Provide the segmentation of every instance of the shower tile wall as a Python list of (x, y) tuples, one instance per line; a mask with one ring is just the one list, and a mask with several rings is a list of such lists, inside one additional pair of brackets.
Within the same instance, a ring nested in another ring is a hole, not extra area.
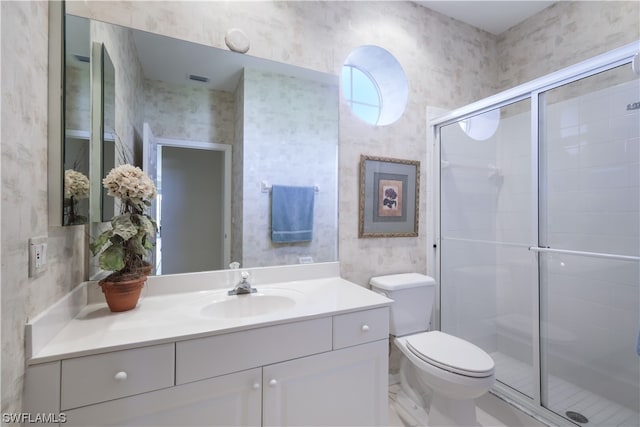
[[(549, 218), (545, 232), (547, 244), (554, 248), (635, 256), (640, 256), (640, 149), (640, 110), (626, 110), (627, 105), (640, 101), (640, 86), (636, 80), (548, 106), (548, 191), (547, 210)], [(638, 306), (640, 275), (638, 263), (560, 255), (544, 256), (546, 291), (543, 296), (547, 308), (543, 315), (546, 321), (543, 332), (549, 335), (545, 341), (549, 374), (561, 376), (638, 412), (640, 401), (640, 367), (635, 349), (639, 320)], [(631, 76), (631, 70), (625, 67), (621, 70)]]
[[(443, 198), (442, 235), (452, 240), (443, 240), (442, 302), (443, 328), (479, 344), (498, 359), (497, 378), (526, 395), (534, 396), (535, 379), (532, 336), (538, 272), (537, 256), (526, 248), (536, 244), (538, 237), (533, 219), (535, 202), (530, 140), (531, 116), (520, 106), (502, 108), (499, 130), (487, 141), (474, 141), (467, 137), (456, 124), (443, 128), (442, 156), (446, 161), (441, 173)], [(554, 248), (639, 256), (640, 185), (639, 110), (627, 110), (627, 105), (638, 102), (640, 87), (636, 81), (551, 104), (544, 115), (549, 120), (541, 132), (546, 145), (540, 155), (543, 166), (541, 203), (542, 243)], [(560, 402), (556, 385), (564, 381), (576, 390), (585, 389), (638, 413), (640, 372), (635, 347), (638, 330), (638, 286), (640, 275), (637, 263), (552, 254), (541, 255), (542, 307), (543, 368), (550, 387), (542, 389), (552, 408)], [(629, 66), (625, 66), (619, 73), (630, 76)], [(494, 161), (497, 171), (486, 167)]]
[[(442, 260), (442, 307), (443, 329), (470, 340), (492, 354), (506, 352), (526, 364), (532, 365), (532, 335), (533, 285), (531, 278), (536, 267), (528, 250), (532, 235), (532, 213), (530, 133), (531, 120), (529, 100), (500, 108), (500, 121), (497, 131), (486, 140), (475, 140), (466, 135), (457, 123), (443, 128), (441, 153), (447, 164), (441, 172), (442, 192)], [(522, 393), (533, 395), (533, 380), (515, 385)], [(496, 377), (504, 381), (506, 373), (503, 366), (497, 365)], [(532, 371), (523, 372), (532, 380)]]
[(503, 176), (497, 204), (498, 214), (496, 218), (498, 230), (498, 241), (517, 245), (515, 246), (501, 245), (496, 247), (497, 263), (503, 274), (498, 277), (496, 283), (498, 297), (495, 321), (496, 331), (496, 346), (494, 350), (498, 355), (505, 354), (519, 361), (525, 369), (518, 374), (519, 381), (512, 381), (506, 366), (500, 365), (497, 369), (497, 378), (528, 396), (534, 396), (533, 347), (533, 323), (537, 268), (535, 255), (527, 249), (536, 241), (532, 187), (531, 136), (531, 114), (527, 100), (527, 111), (522, 112), (522, 108), (507, 107), (502, 115), (499, 135), (501, 143), (498, 150), (498, 169)]
[(441, 193), (448, 195), (441, 198), (441, 211), (442, 259), (448, 260), (441, 273), (441, 283), (446, 284), (441, 288), (442, 314), (442, 330), (469, 340), (486, 349), (494, 349), (496, 345), (493, 320), (496, 311), (497, 295), (495, 285), (497, 281), (496, 256), (495, 248), (489, 242), (496, 241), (496, 204), (499, 188), (489, 177), (490, 165), (496, 165), (497, 135), (481, 142), (466, 136), (457, 122), (442, 129), (441, 156), (444, 166), (441, 172)]
[[(549, 121), (547, 128), (550, 153), (548, 157), (549, 180), (552, 184), (548, 202), (550, 211), (557, 211), (549, 228), (550, 238), (577, 250), (612, 253), (638, 256), (640, 248), (638, 244), (638, 175), (639, 143), (638, 110), (627, 111), (627, 105), (640, 101), (640, 90), (637, 81), (619, 85), (615, 88), (600, 91), (549, 106), (547, 116)], [(623, 69), (631, 76), (631, 71), (628, 66)]]

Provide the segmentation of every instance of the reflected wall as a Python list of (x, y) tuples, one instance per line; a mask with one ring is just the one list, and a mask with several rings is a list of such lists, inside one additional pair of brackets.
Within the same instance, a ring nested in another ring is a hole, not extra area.
[[(300, 257), (311, 257), (314, 262), (330, 262), (338, 259), (337, 237), (338, 233), (338, 173), (336, 160), (338, 155), (338, 82), (328, 83), (294, 78), (254, 69), (245, 69), (243, 81), (244, 106), (243, 117), (243, 169), (242, 264), (249, 266), (264, 266), (300, 263)], [(312, 241), (288, 244), (279, 244), (271, 242), (271, 194), (260, 191), (263, 180), (270, 185), (307, 186), (318, 186), (318, 191), (315, 196)]]

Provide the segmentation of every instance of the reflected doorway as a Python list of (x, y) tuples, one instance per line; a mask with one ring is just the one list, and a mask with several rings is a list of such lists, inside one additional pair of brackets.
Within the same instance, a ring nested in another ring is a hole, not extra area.
[(154, 138), (145, 125), (147, 151), (155, 151), (154, 159), (155, 167), (150, 167), (158, 192), (156, 205), (151, 211), (158, 225), (155, 253), (156, 274), (173, 274), (224, 269), (230, 262), (230, 227), (231, 205), (230, 201), (231, 175), (231, 146), (222, 144), (161, 138)]

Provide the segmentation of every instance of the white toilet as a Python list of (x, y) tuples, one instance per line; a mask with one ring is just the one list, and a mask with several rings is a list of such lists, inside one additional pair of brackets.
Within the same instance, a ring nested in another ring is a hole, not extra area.
[[(482, 349), (464, 340), (439, 331), (428, 331), (435, 295), (435, 281), (431, 277), (414, 273), (373, 277), (370, 282), (373, 290), (394, 300), (390, 310), (390, 333), (395, 336), (395, 343), (404, 355), (400, 369), (401, 385), (406, 394), (415, 401), (426, 393), (430, 395), (430, 402), (428, 410), (428, 426), (477, 426), (476, 413), (474, 399), (486, 393), (491, 387), (495, 380), (493, 359)], [(416, 405), (423, 405), (419, 400)]]

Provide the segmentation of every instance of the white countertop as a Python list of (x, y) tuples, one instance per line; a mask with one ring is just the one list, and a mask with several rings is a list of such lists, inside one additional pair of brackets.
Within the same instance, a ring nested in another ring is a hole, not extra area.
[(294, 306), (267, 314), (249, 317), (214, 318), (201, 314), (202, 309), (225, 293), (227, 289), (216, 289), (154, 295), (146, 295), (144, 290), (137, 307), (129, 312), (111, 313), (104, 302), (88, 304), (47, 343), (28, 360), (29, 365), (62, 359), (156, 344), (172, 342), (256, 328), (264, 326), (322, 317), (343, 313), (391, 305), (392, 300), (338, 277), (331, 277), (310, 280), (299, 280), (254, 286), (260, 291), (286, 292), (301, 295)]

